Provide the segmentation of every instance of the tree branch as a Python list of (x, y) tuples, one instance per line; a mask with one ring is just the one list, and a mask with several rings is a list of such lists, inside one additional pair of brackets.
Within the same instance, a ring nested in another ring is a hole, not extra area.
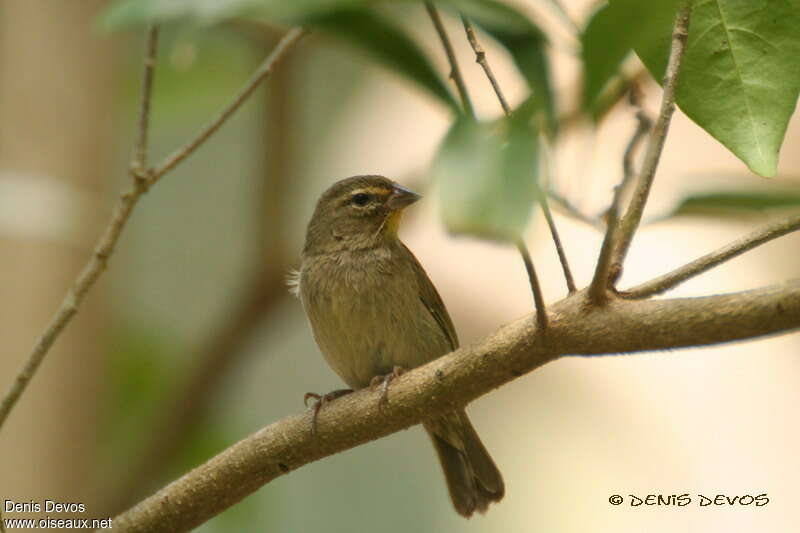
[[(215, 120), (193, 140), (170, 157), (155, 170), (143, 170), (142, 164), (146, 158), (146, 149), (141, 143), (146, 141), (148, 133), (139, 131), (136, 144), (134, 162), (131, 166), (134, 179), (132, 188), (120, 196), (112, 214), (111, 220), (104, 230), (90, 259), (68, 291), (62, 303), (40, 337), (0, 403), (0, 429), (51, 347), (74, 316), (86, 295), (106, 268), (109, 258), (113, 253), (120, 236), (140, 198), (152, 184), (187, 157), (227, 120), (262, 80), (266, 78), (274, 65), (303, 34), (302, 28), (294, 28), (286, 34), (234, 102)], [(144, 66), (143, 87), (146, 92), (152, 92), (152, 73), (155, 62), (157, 32), (152, 28), (148, 35), (147, 51)], [(141, 100), (139, 127), (148, 127), (149, 119), (140, 116), (149, 113), (151, 96), (144, 93)]]
[(637, 126), (626, 148), (623, 158), (623, 177), (621, 183), (615, 188), (611, 205), (606, 215), (607, 227), (593, 278), (589, 290), (590, 299), (594, 305), (604, 305), (608, 298), (608, 289), (616, 280), (620, 272), (612, 261), (613, 252), (616, 244), (619, 231), (619, 212), (623, 195), (635, 173), (633, 161), (633, 156), (637, 148), (649, 130), (651, 121), (646, 115), (640, 105), (635, 86), (630, 91), (631, 104), (637, 107)]
[(506, 116), (510, 116), (512, 111), (488, 63), (486, 56), (485, 51), (479, 42), (471, 22), (462, 14), (461, 18), (468, 40), (476, 56), (476, 62), (481, 66), (485, 73)]
[(532, 291), (536, 312), (537, 325), (542, 329), (547, 328), (548, 321), (546, 309), (541, 288), (528, 248), (521, 238), (517, 243), (517, 247), (524, 263)]
[(149, 28), (144, 63), (139, 114), (138, 137), (135, 144), (134, 157), (131, 169), (134, 178), (146, 179), (145, 172), (147, 168), (147, 158), (149, 123), (153, 81), (158, 41), (159, 27), (154, 25)]
[(544, 216), (549, 228), (551, 235), (559, 260), (568, 290), (568, 293), (571, 294), (577, 291), (573, 276), (556, 226), (549, 205), (547, 198), (547, 194), (539, 188), (539, 202)]
[(663, 93), (660, 113), (650, 138), (641, 172), (630, 204), (625, 215), (620, 222), (619, 240), (615, 248), (613, 263), (616, 271), (620, 272), (634, 235), (639, 226), (664, 146), (675, 106), (675, 98), (681, 64), (688, 37), (692, 6), (692, 0), (683, 0), (679, 5), (678, 12), (672, 34), (672, 44), (663, 86)]
[(623, 298), (636, 299), (645, 298), (665, 292), (680, 284), (756, 247), (786, 234), (800, 229), (800, 215), (796, 215), (771, 224), (698, 259), (671, 272), (625, 291), (619, 293)]
[(409, 372), (392, 383), (388, 404), (379, 409), (379, 392), (365, 389), (329, 403), (319, 414), (317, 437), (311, 437), (309, 414), (293, 415), (274, 423), (234, 445), (113, 520), (114, 532), (168, 532), (190, 530), (232, 505), (270, 481), (304, 465), (417, 424), (427, 417), (465, 404), (561, 356), (611, 354), (715, 344), (773, 334), (800, 327), (800, 279), (783, 284), (739, 293), (696, 298), (663, 300), (635, 300), (611, 299), (603, 309), (587, 308), (587, 294), (583, 290), (551, 306), (551, 320), (546, 332), (535, 326), (535, 318), (530, 314), (504, 327), (477, 344), (467, 346)]

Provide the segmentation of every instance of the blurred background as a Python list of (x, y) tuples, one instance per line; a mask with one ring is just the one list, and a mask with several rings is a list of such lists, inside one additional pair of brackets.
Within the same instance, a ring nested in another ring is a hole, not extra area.
[[(429, 166), (452, 119), (449, 111), (423, 92), (335, 38), (314, 33), (291, 52), (272, 77), (208, 143), (149, 192), (140, 203), (105, 274), (44, 363), (0, 435), (0, 500), (84, 502), (88, 519), (110, 517), (236, 441), (283, 416), (303, 411), (302, 394), (339, 388), (341, 383), (322, 361), (299, 303), (285, 291), (285, 273), (297, 265), (306, 224), (319, 194), (333, 181), (353, 174), (382, 173), (426, 195), (407, 215), (401, 234), (439, 289), (465, 344), (532, 310), (525, 270), (514, 248), (446, 234), (441, 224)], [(561, 359), (471, 404), (471, 418), (506, 478), (507, 497), (485, 516), (466, 521), (453, 512), (428, 437), (418, 427), (315, 463), (280, 478), (198, 529), (205, 532), (330, 531), (786, 532), (798, 523), (800, 429), (794, 420), (800, 399), (799, 337), (788, 335), (721, 347), (617, 357)], [(144, 31), (107, 32), (97, 23), (108, 3), (100, 0), (4, 0), (0, 8), (0, 387), (4, 391), (92, 250), (118, 193), (126, 186), (138, 104)], [(717, 210), (684, 208), (699, 193), (740, 188), (778, 194), (800, 190), (800, 123), (790, 124), (777, 180), (759, 179), (702, 130), (677, 111), (646, 214), (651, 222), (637, 234), (620, 286), (627, 287), (672, 269), (782, 215), (780, 210)], [(151, 159), (155, 163), (199, 130), (231, 97), (276, 42), (282, 31), (245, 22), (213, 26), (167, 25), (162, 30), (152, 112)], [(634, 111), (623, 102), (597, 127), (577, 118), (566, 121), (559, 143), (546, 155), (552, 188), (590, 217), (600, 217), (620, 176), (622, 152), (634, 127)], [(690, 282), (669, 295), (689, 296), (743, 290), (795, 277), (800, 265), (800, 235), (789, 235)], [(575, 36), (544, 2), (519, 3), (551, 34), (553, 71), (564, 117), (577, 105), (580, 74)], [(595, 227), (553, 208), (579, 287), (590, 281), (602, 236)], [(501, 110), (454, 17), (445, 20), (480, 117), (500, 117)], [(567, 293), (546, 225), (537, 214), (526, 235), (549, 302)], [(484, 46), (509, 100), (518, 104), (528, 90), (505, 51), (486, 38)], [(403, 21), (445, 74), (449, 67), (422, 8), (402, 10)], [(694, 501), (688, 507), (629, 506), (629, 495), (689, 493)], [(767, 493), (768, 506), (697, 506), (698, 495), (754, 496)], [(572, 19), (582, 21), (592, 12), (592, 0), (563, 1)], [(661, 92), (647, 80), (642, 82), (645, 107), (655, 116)], [(607, 498), (623, 494), (627, 503), (614, 508)], [(626, 67), (633, 73), (642, 70), (635, 59)]]

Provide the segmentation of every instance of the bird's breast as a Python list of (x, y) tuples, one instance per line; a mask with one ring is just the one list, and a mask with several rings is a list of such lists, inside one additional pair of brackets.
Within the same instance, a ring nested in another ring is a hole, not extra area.
[(373, 377), (391, 372), (394, 366), (412, 368), (429, 361), (449, 351), (446, 337), (421, 301), (414, 272), (397, 254), (387, 250), (317, 256), (304, 259), (300, 277), (300, 294), (316, 340), (329, 365), (350, 387), (357, 388), (367, 386)]

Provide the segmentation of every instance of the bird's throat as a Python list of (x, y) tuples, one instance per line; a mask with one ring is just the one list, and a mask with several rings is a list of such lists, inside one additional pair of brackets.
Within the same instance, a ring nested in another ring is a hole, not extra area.
[(384, 233), (388, 236), (397, 237), (399, 228), (400, 221), (402, 217), (403, 211), (401, 210), (397, 210), (390, 213), (387, 217), (384, 226)]

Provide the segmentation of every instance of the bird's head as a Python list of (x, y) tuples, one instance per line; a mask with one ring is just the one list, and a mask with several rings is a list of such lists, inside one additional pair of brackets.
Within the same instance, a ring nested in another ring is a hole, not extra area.
[(306, 253), (322, 252), (343, 249), (369, 248), (397, 238), (397, 231), (402, 213), (405, 208), (418, 200), (421, 196), (384, 177), (375, 175), (348, 177), (335, 183), (325, 191), (319, 200), (308, 227), (305, 249)]

